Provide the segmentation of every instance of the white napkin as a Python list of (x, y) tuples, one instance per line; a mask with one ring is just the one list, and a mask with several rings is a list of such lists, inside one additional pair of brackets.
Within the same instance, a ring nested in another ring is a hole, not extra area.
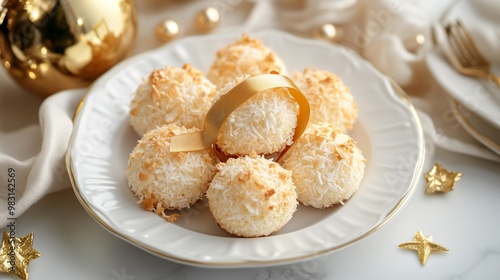
[(473, 10), (474, 18), (467, 17), (462, 20), (465, 27), (466, 27), (475, 43), (476, 47), (485, 58), (492, 64), (500, 65), (500, 52), (498, 48), (498, 42), (500, 42), (500, 1), (482, 0), (469, 0)]
[(500, 65), (500, 53), (498, 50), (498, 43), (500, 40), (500, 1), (482, 0), (459, 0), (448, 10), (450, 10), (442, 19), (443, 24), (454, 23), (459, 20), (468, 32), (479, 52), (493, 65)]
[[(414, 44), (414, 39), (417, 34), (427, 34), (430, 21), (421, 8), (412, 3), (393, 0), (291, 0), (254, 0), (254, 4), (244, 1), (216, 1), (222, 10), (223, 21), (220, 28), (215, 32), (222, 32), (232, 26), (240, 26), (247, 30), (266, 28), (284, 29), (299, 35), (310, 36), (315, 29), (325, 23), (333, 23), (342, 29), (342, 43), (356, 50), (382, 71), (409, 89), (415, 89), (429, 93), (425, 95), (413, 90), (414, 101), (420, 112), (429, 141), (428, 146), (432, 152), (433, 144), (459, 152), (500, 161), (477, 143), (464, 141), (456, 135), (443, 133), (442, 129), (433, 122), (431, 116), (437, 114), (431, 96), (438, 96), (439, 89), (430, 90), (427, 82), (431, 80), (423, 62), (425, 49)], [(18, 127), (4, 126), (0, 121), (0, 182), (4, 185), (7, 181), (7, 168), (16, 169), (16, 216), (20, 215), (44, 195), (70, 186), (66, 172), (64, 158), (72, 129), (72, 118), (74, 111), (84, 92), (84, 89), (60, 92), (45, 100), (39, 109), (39, 121), (16, 122)], [(152, 39), (154, 27), (159, 21), (170, 17), (185, 22), (194, 17), (193, 13), (204, 3), (196, 1), (187, 1), (176, 4), (174, 8), (161, 2), (138, 1), (139, 33), (138, 44), (135, 49), (135, 53), (142, 52), (158, 46), (158, 42)], [(8, 108), (19, 116), (33, 114), (38, 108), (37, 101), (16, 102), (10, 106), (6, 106), (15, 94), (6, 94), (10, 90), (18, 89), (1, 81), (5, 77), (0, 77), (0, 108)], [(6, 207), (0, 210), (0, 226), (4, 227), (7, 223)], [(3, 191), (0, 194), (1, 205), (7, 205), (7, 192)]]
[(500, 156), (494, 153), (482, 145), (464, 130), (453, 114), (446, 96), (442, 93), (442, 89), (434, 82), (429, 85), (426, 96), (412, 96), (411, 100), (417, 111), (420, 120), (426, 137), (427, 147), (430, 150), (434, 150), (434, 146), (452, 152), (457, 152), (468, 155), (494, 161), (500, 161)]
[[(70, 186), (64, 159), (67, 147), (72, 130), (72, 116), (78, 103), (82, 97), (84, 90), (68, 90), (49, 97), (42, 104), (39, 110), (39, 125), (30, 125), (9, 133), (2, 134), (1, 142), (10, 144), (2, 145), (0, 151), (0, 182), (6, 183), (8, 179), (7, 169), (14, 169), (15, 179), (15, 205), (14, 216), (10, 216), (6, 207), (0, 211), (1, 227), (6, 226), (8, 217), (17, 217), (42, 197), (47, 194)], [(2, 190), (1, 195), (2, 205), (7, 205), (8, 193)]]
[(422, 68), (424, 64), (424, 48), (419, 47), (415, 39), (419, 34), (427, 36), (429, 31), (430, 21), (422, 9), (411, 2), (391, 0), (325, 0), (305, 1), (301, 0), (289, 1), (256, 1), (256, 6), (252, 14), (244, 25), (249, 29), (278, 28), (309, 37), (321, 26), (326, 23), (331, 23), (341, 30), (340, 42), (358, 52), (384, 73), (390, 76), (401, 86), (409, 86), (418, 82), (415, 69)]

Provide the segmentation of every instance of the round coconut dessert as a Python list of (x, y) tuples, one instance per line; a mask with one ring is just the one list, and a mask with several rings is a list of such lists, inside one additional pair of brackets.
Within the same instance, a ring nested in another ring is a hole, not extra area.
[[(216, 146), (225, 154), (231, 156), (242, 156), (254, 153), (261, 155), (268, 155), (280, 152), (288, 145), (291, 145), (297, 123), (297, 118), (299, 110), (298, 105), (287, 90), (279, 88), (266, 90), (258, 93), (246, 101), (230, 114), (220, 128), (216, 138)], [(256, 76), (255, 72), (254, 74), (241, 76), (218, 91), (214, 100), (218, 100), (222, 95), (226, 94), (239, 83), (251, 77)]]
[(219, 226), (231, 234), (242, 237), (255, 237), (266, 236), (281, 229), (291, 218), (297, 207), (297, 194), (291, 178), (291, 172), (282, 168), (279, 164), (260, 156), (253, 155), (237, 158), (231, 158), (225, 163), (217, 164), (218, 171), (207, 190), (207, 196), (210, 210)]
[(216, 57), (208, 72), (207, 77), (219, 88), (234, 80), (241, 75), (254, 73), (263, 74), (268, 74), (272, 71), (276, 71), (281, 74), (287, 75), (286, 67), (283, 61), (270, 49), (265, 46), (261, 40), (252, 38), (244, 33), (240, 39), (218, 50)]
[(139, 197), (142, 207), (148, 210), (166, 209), (170, 210), (188, 208), (194, 203), (203, 197), (208, 187), (210, 181), (216, 173), (215, 161), (211, 148), (194, 152), (185, 152), (173, 153), (169, 152), (170, 146), (170, 140), (172, 136), (190, 133), (199, 130), (194, 128), (188, 129), (174, 125), (164, 125), (146, 133), (133, 150), (129, 158), (126, 174), (128, 178), (130, 188)]
[(358, 108), (354, 101), (349, 89), (337, 75), (324, 70), (320, 70), (307, 68), (300, 72), (294, 73), (294, 81), (298, 87), (306, 97), (310, 106), (310, 117), (309, 121), (311, 124), (321, 122), (327, 122), (331, 123), (342, 132), (346, 132), (351, 129), (356, 120), (357, 116)]
[(162, 69), (152, 71), (147, 80), (146, 78), (136, 91), (131, 103), (130, 116), (130, 123), (136, 132), (141, 135), (154, 128), (166, 124), (175, 124), (179, 126), (202, 128), (205, 116), (211, 105), (214, 96), (216, 92), (215, 86), (205, 77), (201, 71), (193, 67), (189, 64), (186, 64), (181, 68), (173, 66)]
[(360, 149), (356, 145), (355, 141), (347, 135), (340, 132), (330, 123), (320, 123), (311, 125), (298, 141), (291, 146), (279, 160), (279, 163), (286, 169), (292, 171), (292, 177), (297, 189), (298, 197), (298, 201), (307, 206), (312, 206), (316, 208), (325, 208), (337, 204), (343, 204), (345, 200), (349, 199), (358, 189), (364, 174), (365, 160)]

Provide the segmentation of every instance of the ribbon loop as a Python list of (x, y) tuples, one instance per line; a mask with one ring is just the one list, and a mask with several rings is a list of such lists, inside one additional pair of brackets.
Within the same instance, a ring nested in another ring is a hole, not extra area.
[(277, 88), (286, 88), (299, 106), (299, 112), (293, 140), (295, 142), (302, 134), (305, 130), (309, 120), (310, 108), (307, 100), (291, 79), (285, 76), (277, 74), (264, 74), (249, 78), (237, 85), (227, 93), (220, 97), (218, 101), (214, 103), (207, 113), (204, 122), (203, 130), (198, 132), (182, 135), (175, 136), (171, 138), (170, 152), (182, 152), (202, 150), (215, 144), (216, 138), (220, 128), (230, 114), (246, 101), (255, 95), (265, 90)]

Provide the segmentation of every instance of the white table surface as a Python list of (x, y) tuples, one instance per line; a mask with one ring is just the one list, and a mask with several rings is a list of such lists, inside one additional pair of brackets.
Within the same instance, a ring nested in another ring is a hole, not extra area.
[[(328, 256), (301, 263), (277, 267), (254, 269), (205, 269), (180, 265), (154, 256), (112, 235), (91, 218), (80, 205), (71, 189), (49, 195), (26, 212), (17, 222), (19, 237), (34, 231), (35, 235), (34, 247), (44, 255), (30, 263), (29, 267), (30, 279), (114, 279), (118, 280), (147, 279), (246, 279), (251, 280), (280, 279), (498, 279), (500, 275), (500, 223), (498, 217), (500, 210), (500, 164), (438, 150), (434, 158), (451, 170), (463, 171), (464, 175), (452, 192), (435, 195), (426, 195), (424, 182), (420, 183), (412, 198), (404, 209), (384, 227), (362, 240)], [(422, 266), (415, 251), (400, 249), (397, 244), (412, 240), (414, 233), (419, 230), (434, 237), (434, 241), (448, 248), (448, 252), (431, 254), (426, 264)], [(12, 279), (5, 275), (0, 274), (0, 279)]]
[[(207, 269), (180, 265), (154, 256), (112, 235), (91, 218), (77, 200), (71, 188), (47, 196), (31, 208), (17, 220), (17, 236), (23, 236), (31, 232), (35, 233), (34, 247), (42, 253), (42, 257), (32, 261), (29, 266), (29, 279), (95, 279), (118, 280), (149, 279), (238, 279), (247, 280), (316, 279), (500, 279), (500, 221), (498, 217), (500, 210), (500, 164), (437, 149), (432, 158), (427, 161), (423, 171), (428, 171), (434, 162), (440, 162), (449, 170), (463, 172), (463, 176), (452, 192), (434, 195), (424, 194), (425, 184), (422, 177), (414, 194), (403, 210), (378, 231), (354, 244), (326, 256), (301, 263), (276, 267), (248, 269)], [(434, 241), (448, 248), (449, 252), (431, 254), (426, 264), (421, 265), (416, 252), (399, 248), (398, 244), (412, 240), (415, 233), (420, 230), (433, 237)], [(0, 72), (0, 89), (9, 91), (10, 102), (24, 102), (26, 106), (26, 122), (36, 122), (40, 100), (26, 93), (11, 81), (2, 68)], [(423, 5), (435, 19), (450, 1), (439, 3), (424, 0)], [(0, 101), (0, 117), (5, 119), (9, 105)], [(11, 275), (0, 274), (0, 279), (18, 279)], [(2, 129), (9, 130), (8, 122), (2, 121)]]

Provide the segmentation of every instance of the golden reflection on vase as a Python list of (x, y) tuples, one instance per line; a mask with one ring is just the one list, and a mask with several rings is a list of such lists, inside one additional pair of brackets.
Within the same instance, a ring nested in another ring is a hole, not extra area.
[(134, 0), (4, 0), (0, 14), (0, 59), (5, 69), (18, 83), (29, 91), (45, 97), (62, 90), (89, 86), (93, 81), (126, 56), (134, 42), (137, 24)]

